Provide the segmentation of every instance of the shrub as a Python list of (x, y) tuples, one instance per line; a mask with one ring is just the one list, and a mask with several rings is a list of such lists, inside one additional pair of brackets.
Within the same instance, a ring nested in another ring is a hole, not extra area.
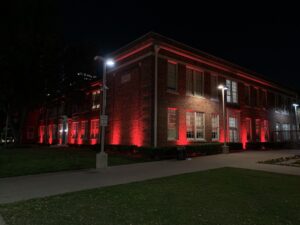
[(137, 153), (139, 153), (143, 155), (144, 157), (153, 159), (157, 160), (162, 159), (174, 158), (175, 157), (177, 152), (177, 147), (175, 146), (171, 146), (173, 147), (156, 147), (158, 148), (150, 147), (140, 147), (136, 149)]
[(187, 149), (188, 154), (194, 153), (202, 155), (208, 155), (217, 154), (222, 152), (221, 145), (221, 143), (203, 143), (205, 144), (195, 145), (190, 145), (186, 146), (186, 151)]
[(237, 143), (231, 142), (226, 145), (228, 145), (230, 150), (242, 150), (243, 148), (243, 144), (241, 143)]

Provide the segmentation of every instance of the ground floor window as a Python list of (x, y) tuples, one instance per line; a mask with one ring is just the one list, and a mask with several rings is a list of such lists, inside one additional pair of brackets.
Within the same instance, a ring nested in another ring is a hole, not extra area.
[(212, 114), (211, 122), (212, 124), (211, 123), (212, 127), (212, 141), (218, 141), (219, 139), (219, 115), (217, 114)]
[(261, 123), (260, 119), (256, 119), (255, 122), (255, 140), (256, 142), (260, 142), (261, 140), (260, 141), (261, 133)]
[(205, 136), (204, 133), (205, 128), (204, 127), (204, 113), (200, 112), (186, 112), (186, 136), (188, 140), (203, 140)]
[(251, 118), (247, 118), (245, 122), (246, 123), (245, 126), (246, 128), (247, 142), (251, 142), (252, 140), (252, 131)]
[(262, 124), (262, 129), (264, 140), (261, 140), (267, 142), (269, 141), (269, 125), (268, 120), (264, 120)]
[(290, 139), (290, 124), (289, 124), (285, 123), (287, 124), (282, 124), (283, 139), (283, 141), (289, 141)]
[(99, 119), (94, 119), (96, 120), (91, 120), (90, 134), (90, 138), (93, 139), (97, 139), (99, 135)]
[(237, 142), (239, 141), (238, 130), (238, 122), (237, 117), (231, 116), (229, 118), (229, 142)]
[(176, 108), (168, 108), (168, 116), (167, 114), (168, 124), (167, 123), (168, 128), (167, 139), (170, 140), (177, 140), (178, 138), (178, 118), (177, 120), (178, 115), (177, 115), (178, 113)]
[(72, 128), (71, 135), (72, 133), (72, 138), (75, 139), (78, 137), (78, 122), (73, 122), (72, 124)]
[(275, 128), (275, 140), (276, 142), (280, 142), (281, 140), (280, 136), (280, 132), (281, 128), (280, 123), (276, 123)]
[(81, 121), (81, 125), (80, 130), (81, 136), (79, 137), (83, 140), (86, 140), (87, 138), (87, 121)]
[(28, 127), (27, 130), (27, 139), (30, 140), (34, 139), (34, 127)]

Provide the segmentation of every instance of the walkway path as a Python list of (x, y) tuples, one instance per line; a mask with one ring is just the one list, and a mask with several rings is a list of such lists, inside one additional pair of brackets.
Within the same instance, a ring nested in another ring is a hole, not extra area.
[(179, 161), (174, 160), (150, 162), (110, 167), (105, 169), (99, 170), (94, 169), (77, 171), (53, 173), (6, 178), (0, 179), (0, 204), (13, 202), (35, 198), (48, 196), (70, 192), (112, 185), (121, 184), (174, 175), (223, 167), (234, 167), (266, 171), (287, 174), (300, 175), (300, 168), (284, 166), (263, 164), (258, 164), (257, 162), (269, 159), (300, 154), (300, 150), (284, 150), (280, 151), (251, 151), (236, 153), (215, 155), (195, 158), (191, 160)]

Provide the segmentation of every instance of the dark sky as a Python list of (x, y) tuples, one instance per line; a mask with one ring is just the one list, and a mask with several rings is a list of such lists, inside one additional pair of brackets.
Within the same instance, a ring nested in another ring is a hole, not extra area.
[(102, 1), (65, 1), (63, 6), (64, 24), (63, 31), (68, 42), (82, 41), (96, 43), (101, 55), (112, 51), (150, 31), (154, 31), (194, 47), (230, 61), (260, 73), (272, 80), (276, 81), (299, 90), (300, 78), (298, 69), (300, 44), (300, 34), (297, 7), (291, 5), (285, 6), (281, 4), (255, 5), (243, 2), (239, 5), (221, 5), (215, 2), (209, 5), (198, 0), (198, 4), (186, 2), (177, 3), (174, 1), (168, 5), (164, 5), (153, 2), (133, 4), (114, 2), (110, 5), (104, 5)]

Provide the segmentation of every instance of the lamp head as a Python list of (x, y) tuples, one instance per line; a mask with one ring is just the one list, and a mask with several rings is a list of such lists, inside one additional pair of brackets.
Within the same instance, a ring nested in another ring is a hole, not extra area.
[(291, 104), (295, 107), (298, 107), (300, 105), (296, 103)]
[(110, 67), (113, 67), (115, 65), (115, 61), (112, 59), (107, 59), (105, 62), (106, 65)]
[(222, 84), (221, 83), (218, 87), (218, 89), (223, 90), (228, 90), (228, 88)]

